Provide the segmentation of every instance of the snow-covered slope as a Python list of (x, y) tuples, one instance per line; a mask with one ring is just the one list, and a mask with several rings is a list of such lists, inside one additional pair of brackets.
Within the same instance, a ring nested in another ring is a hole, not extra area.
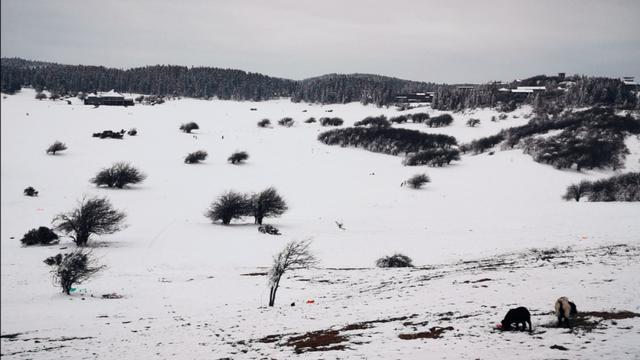
[[(220, 358), (233, 349), (223, 344), (278, 333), (316, 330), (347, 321), (368, 320), (399, 315), (393, 297), (404, 295), (390, 291), (335, 300), (325, 297), (310, 313), (303, 306), (290, 311), (289, 302), (321, 297), (328, 290), (322, 282), (286, 280), (277, 300), (281, 308), (264, 310), (268, 296), (265, 278), (240, 276), (270, 265), (271, 258), (289, 239), (313, 239), (313, 247), (322, 264), (313, 276), (344, 284), (333, 292), (360, 283), (393, 282), (393, 275), (408, 276), (406, 271), (367, 270), (356, 275), (347, 271), (330, 271), (326, 268), (372, 267), (376, 258), (398, 251), (413, 257), (415, 265), (443, 264), (529, 249), (573, 246), (580, 249), (621, 243), (635, 245), (640, 244), (640, 207), (632, 203), (567, 203), (560, 198), (569, 183), (612, 175), (606, 171), (561, 171), (534, 162), (519, 150), (463, 157), (461, 161), (446, 168), (404, 167), (398, 157), (323, 145), (315, 137), (328, 128), (302, 122), (308, 117), (339, 116), (349, 125), (369, 115), (396, 116), (399, 111), (355, 104), (324, 106), (292, 103), (287, 99), (257, 103), (182, 99), (155, 106), (93, 107), (62, 101), (37, 101), (28, 89), (19, 94), (2, 98), (1, 129), (2, 138), (1, 191), (2, 333), (32, 332), (31, 337), (89, 336), (93, 338), (58, 343), (66, 347), (35, 354), (40, 357), (71, 358), (96, 352), (102, 357), (135, 357), (160, 352), (163, 357), (197, 358), (213, 352)], [(71, 209), (82, 195), (107, 196), (117, 208), (127, 211), (129, 228), (94, 242), (94, 251), (108, 268), (100, 277), (82, 286), (90, 294), (121, 293), (125, 299), (113, 300), (62, 296), (53, 286), (43, 259), (73, 245), (67, 240), (54, 247), (21, 248), (18, 240), (30, 228), (49, 224), (54, 215)], [(523, 282), (513, 281), (482, 301), (501, 315), (508, 304), (529, 305), (547, 311), (559, 295), (580, 296), (579, 306), (599, 311), (613, 300), (611, 307), (637, 311), (638, 281), (627, 272), (638, 270), (638, 256), (628, 266), (597, 268), (598, 274), (614, 271), (621, 296), (608, 292), (589, 305), (589, 271), (550, 271)], [(227, 226), (212, 224), (202, 215), (209, 204), (224, 190), (259, 191), (274, 185), (287, 201), (291, 210), (279, 218), (266, 220), (280, 228), (284, 236), (277, 237), (260, 234), (250, 219)], [(491, 122), (494, 111), (484, 109), (473, 114), (454, 114), (454, 126), (432, 130), (420, 124), (407, 124), (403, 127), (454, 135), (462, 142), (496, 133), (502, 128), (525, 124), (527, 109), (519, 110), (507, 119)], [(149, 176), (143, 184), (124, 190), (97, 189), (87, 181), (101, 168), (120, 160), (130, 161)], [(433, 306), (481, 314), (483, 308), (470, 309), (464, 293), (452, 292), (449, 279), (436, 286), (444, 293), (433, 304), (427, 292), (414, 294), (405, 309), (414, 314)], [(396, 349), (419, 358), (444, 358), (445, 353), (430, 353), (425, 339), (402, 345), (393, 336), (378, 345), (370, 342), (363, 357), (392, 357)], [(118, 140), (92, 138), (92, 132), (137, 127), (139, 135)], [(399, 184), (417, 172), (427, 172), (433, 181), (422, 190), (411, 190)], [(258, 128), (255, 123), (264, 117), (275, 121), (288, 115), (297, 121), (293, 127)], [(4, 342), (2, 354), (44, 347), (30, 342)], [(210, 157), (200, 165), (183, 164), (185, 154), (200, 149), (208, 151)], [(251, 155), (247, 163), (236, 167), (225, 160), (234, 150), (245, 150)], [(44, 149), (56, 139), (65, 142), (70, 149), (55, 156), (47, 156)], [(608, 345), (611, 356), (623, 358), (631, 343), (619, 338), (626, 346)], [(180, 123), (195, 121), (201, 128), (192, 135), (179, 132)], [(41, 192), (37, 198), (24, 197), (21, 190), (31, 185)], [(638, 140), (627, 140), (637, 166)], [(482, 119), (477, 129), (463, 125), (469, 117)], [(453, 345), (461, 355), (470, 344), (462, 340)], [(313, 354), (330, 357), (347, 355), (339, 351)], [(278, 348), (277, 358), (287, 357), (291, 350)], [(232, 357), (254, 357), (258, 355), (247, 350)], [(495, 341), (494, 346), (512, 350), (503, 340)], [(348, 308), (365, 306), (350, 318)], [(473, 336), (493, 336), (488, 328)], [(351, 344), (350, 357), (361, 352)], [(339, 230), (334, 221), (342, 221), (346, 230)], [(139, 320), (136, 328), (125, 321)], [(637, 345), (638, 332), (632, 332)]]

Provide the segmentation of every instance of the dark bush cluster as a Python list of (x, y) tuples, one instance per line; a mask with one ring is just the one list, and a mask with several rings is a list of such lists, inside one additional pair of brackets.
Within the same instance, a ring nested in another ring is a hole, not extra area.
[(92, 134), (92, 137), (97, 137), (101, 139), (109, 138), (114, 139), (122, 139), (125, 132), (124, 133), (124, 130), (119, 131), (105, 130), (104, 131), (95, 133)]
[(219, 221), (226, 225), (230, 223), (233, 219), (239, 219), (246, 216), (253, 216), (256, 224), (262, 225), (263, 219), (267, 217), (276, 217), (282, 215), (288, 208), (285, 201), (277, 192), (274, 188), (269, 188), (259, 193), (250, 195), (231, 191), (226, 192), (213, 202), (205, 214), (212, 222)]
[(249, 157), (248, 153), (244, 151), (238, 151), (240, 152), (235, 152), (226, 160), (232, 164), (239, 164), (247, 160)]
[(409, 166), (425, 165), (435, 167), (439, 167), (450, 164), (451, 162), (460, 160), (459, 150), (452, 148), (436, 148), (425, 150), (415, 153), (409, 155), (403, 160), (403, 164)]
[(106, 186), (110, 188), (122, 188), (130, 184), (136, 184), (142, 182), (146, 177), (146, 175), (130, 164), (125, 162), (116, 162), (111, 167), (100, 170), (96, 176), (89, 181), (98, 186)]
[(41, 92), (37, 92), (35, 96), (35, 100), (36, 99), (40, 100), (47, 99), (47, 95), (45, 93)]
[(257, 126), (263, 128), (270, 127), (271, 125), (271, 123), (269, 119), (261, 119), (257, 124)]
[(437, 134), (427, 134), (419, 131), (399, 128), (378, 128), (350, 127), (352, 128), (336, 129), (327, 131), (318, 135), (318, 140), (328, 145), (335, 145), (360, 147), (373, 152), (377, 152), (394, 155), (415, 153), (429, 149), (438, 148), (447, 148), (457, 145), (456, 138), (447, 135)]
[(66, 144), (63, 143), (59, 141), (55, 141), (54, 143), (47, 148), (46, 153), (54, 155), (58, 152), (66, 150), (67, 148)]
[(413, 176), (406, 180), (406, 184), (410, 187), (414, 189), (419, 189), (425, 184), (429, 182), (430, 182), (430, 178), (425, 174), (417, 174)]
[(429, 127), (443, 127), (451, 125), (453, 121), (453, 117), (449, 114), (441, 114), (441, 115), (433, 117), (428, 118), (423, 122)]
[(97, 273), (105, 267), (99, 266), (96, 261), (93, 255), (89, 250), (79, 249), (65, 254), (58, 254), (44, 260), (44, 263), (52, 267), (51, 272), (55, 282), (59, 285), (65, 294), (70, 295), (73, 285), (80, 284), (91, 278)]
[(178, 129), (186, 133), (190, 133), (194, 130), (198, 130), (199, 129), (199, 125), (197, 123), (193, 122), (189, 122), (187, 123), (183, 123)]
[(343, 119), (342, 119), (338, 117), (321, 117), (319, 121), (322, 126), (340, 126), (344, 123)]
[(136, 136), (138, 132), (136, 128), (132, 128), (128, 130), (127, 133), (130, 136)]
[(431, 116), (427, 113), (415, 113), (411, 115), (411, 118), (412, 122), (417, 123), (423, 123), (429, 119), (430, 117)]
[(184, 160), (185, 163), (190, 164), (199, 163), (200, 161), (204, 161), (208, 156), (207, 152), (203, 150), (198, 150), (187, 155)]
[(365, 126), (379, 128), (387, 128), (391, 126), (391, 122), (383, 115), (379, 116), (375, 116), (377, 117), (370, 116), (363, 119), (354, 123), (354, 126), (358, 127), (359, 126)]
[(640, 172), (632, 172), (616, 176), (591, 182), (584, 180), (577, 184), (573, 184), (568, 187), (563, 199), (578, 201), (585, 196), (590, 201), (594, 202), (613, 201), (640, 201)]
[(305, 123), (314, 123), (318, 121), (313, 117), (311, 117), (309, 118), (308, 119), (303, 122)]
[(38, 191), (34, 188), (31, 185), (23, 190), (24, 195), (27, 196), (34, 197), (38, 196)]
[(293, 125), (295, 122), (292, 118), (288, 117), (284, 117), (278, 121), (278, 123), (280, 126), (289, 127), (293, 126)]
[[(400, 116), (396, 116), (389, 119), (389, 122), (392, 123), (398, 124), (405, 123), (409, 120), (409, 117), (406, 115), (398, 115)], [(385, 117), (383, 116), (378, 116), (381, 117)]]
[(503, 133), (501, 133), (494, 135), (474, 140), (470, 143), (461, 145), (459, 149), (462, 153), (471, 152), (475, 154), (480, 154), (493, 147), (505, 140)]
[(413, 267), (412, 259), (407, 256), (402, 254), (397, 253), (391, 256), (386, 256), (377, 260), (376, 262), (376, 266), (382, 268), (392, 268), (409, 267)]
[(49, 245), (58, 242), (58, 235), (49, 228), (42, 226), (37, 229), (32, 229), (25, 233), (20, 241), (24, 246), (39, 245)]
[(611, 131), (595, 131), (589, 127), (578, 130), (565, 130), (558, 135), (545, 138), (539, 137), (533, 137), (526, 140), (524, 144), (524, 152), (532, 156), (535, 161), (551, 165), (558, 169), (563, 169), (575, 167), (579, 171), (584, 168), (589, 169), (610, 167), (615, 170), (621, 167), (626, 156), (629, 152), (624, 143), (624, 135)]

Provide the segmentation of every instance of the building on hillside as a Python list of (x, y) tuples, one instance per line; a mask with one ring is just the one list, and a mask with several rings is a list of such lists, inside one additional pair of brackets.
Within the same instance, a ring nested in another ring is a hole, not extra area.
[(134, 101), (130, 98), (126, 98), (121, 94), (111, 90), (111, 91), (88, 96), (84, 101), (84, 105), (93, 105), (100, 106), (98, 105), (115, 106), (134, 106)]
[(419, 92), (416, 93), (399, 94), (395, 96), (396, 103), (431, 103), (433, 100), (434, 92)]

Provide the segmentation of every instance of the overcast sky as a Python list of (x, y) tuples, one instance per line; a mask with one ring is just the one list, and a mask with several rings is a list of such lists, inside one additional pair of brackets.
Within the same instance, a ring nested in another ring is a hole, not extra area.
[(416, 80), (442, 82), (482, 82), (492, 80), (508, 80), (537, 74), (561, 72), (609, 76), (640, 75), (640, 1), (524, 0), (453, 1), (449, 0), (383, 1), (326, 0), (186, 1), (153, 0), (107, 1), (81, 0), (1, 0), (1, 53), (3, 57), (16, 57), (72, 64), (89, 64), (123, 68), (154, 64), (200, 65), (242, 69), (282, 77), (298, 79), (329, 73), (374, 73)]

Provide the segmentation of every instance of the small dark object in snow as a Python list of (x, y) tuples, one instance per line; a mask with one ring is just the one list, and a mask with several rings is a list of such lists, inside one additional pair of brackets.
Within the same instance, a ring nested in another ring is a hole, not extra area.
[(559, 350), (564, 351), (570, 350), (569, 349), (563, 346), (559, 345), (554, 345), (550, 346), (551, 349), (555, 349)]
[(116, 132), (115, 132), (111, 130), (104, 130), (104, 131), (92, 134), (93, 137), (97, 137), (101, 139), (109, 138), (116, 139), (122, 139), (124, 133)]
[(510, 309), (505, 316), (505, 317), (501, 322), (501, 330), (506, 331), (511, 329), (511, 325), (514, 324), (517, 331), (518, 329), (518, 325), (522, 323), (522, 331), (526, 330), (526, 324), (530, 325), (529, 326), (529, 332), (533, 331), (532, 330), (530, 313), (527, 308), (523, 307), (517, 307), (519, 308)]
[(331, 110), (326, 110), (326, 112), (333, 112), (333, 110), (329, 109)]
[(292, 302), (290, 306), (293, 307), (295, 306), (295, 302)]
[(257, 108), (250, 108), (250, 111), (257, 111)]
[(491, 151), (487, 154), (490, 156), (495, 154), (495, 152), (493, 151)]
[(136, 136), (137, 134), (137, 130), (136, 128), (132, 128), (126, 132), (130, 136)]
[(270, 225), (266, 224), (268, 225), (262, 225), (258, 227), (258, 230), (259, 232), (271, 235), (281, 235), (281, 234), (278, 229), (274, 226)]
[(407, 256), (402, 254), (397, 253), (393, 255), (381, 258), (376, 261), (376, 266), (382, 268), (390, 268), (409, 267), (413, 267), (412, 259)]
[(29, 196), (32, 197), (38, 196), (38, 191), (37, 191), (31, 186), (28, 187), (23, 190), (25, 196)]
[(109, 294), (103, 294), (102, 297), (104, 299), (119, 299), (123, 298), (123, 296), (119, 294), (115, 293), (111, 293)]

